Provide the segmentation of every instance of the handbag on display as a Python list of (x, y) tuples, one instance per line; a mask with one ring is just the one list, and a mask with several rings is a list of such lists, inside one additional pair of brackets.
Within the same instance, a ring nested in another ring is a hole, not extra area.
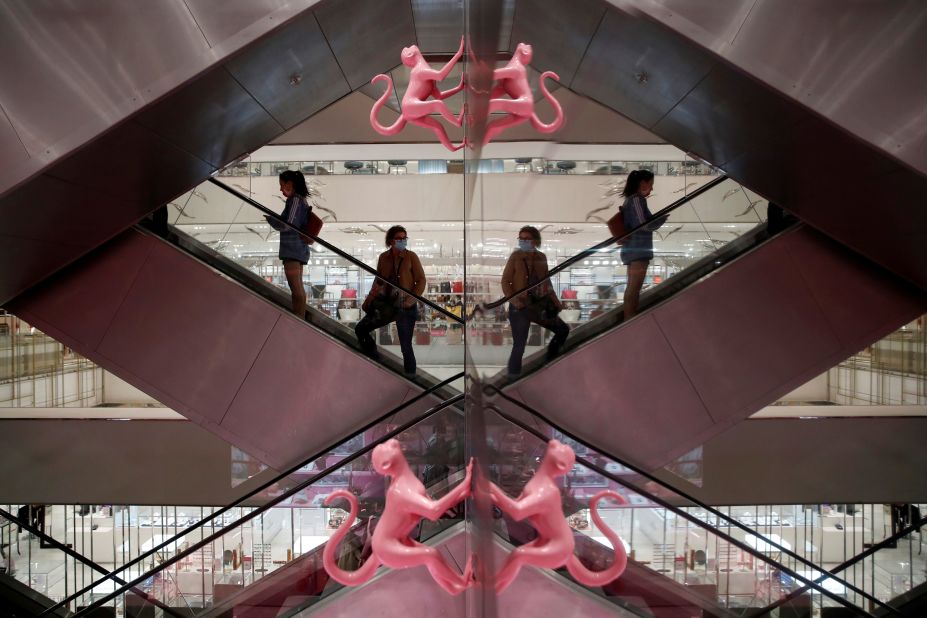
[(607, 224), (609, 231), (613, 238), (619, 238), (618, 244), (622, 244), (623, 240), (620, 239), (626, 235), (627, 231), (624, 222), (623, 214), (620, 208), (619, 208), (618, 212), (608, 220)]

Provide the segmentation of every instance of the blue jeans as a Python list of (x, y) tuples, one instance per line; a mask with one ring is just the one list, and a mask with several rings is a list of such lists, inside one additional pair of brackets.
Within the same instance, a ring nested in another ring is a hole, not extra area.
[(549, 345), (547, 355), (550, 360), (558, 354), (569, 333), (569, 326), (557, 316), (551, 319), (538, 319), (530, 317), (527, 309), (517, 309), (509, 305), (509, 318), (513, 340), (513, 347), (508, 363), (508, 374), (517, 375), (521, 373), (523, 357), (529, 333), (530, 326), (532, 322), (552, 331), (554, 335)]
[(370, 333), (375, 330), (396, 321), (403, 359), (404, 371), (413, 374), (416, 370), (416, 363), (412, 343), (415, 324), (418, 318), (418, 308), (416, 304), (409, 308), (401, 308), (394, 319), (386, 321), (378, 320), (371, 314), (366, 314), (364, 318), (356, 324), (355, 331), (360, 345), (365, 354), (372, 358), (379, 360), (379, 355), (375, 342)]

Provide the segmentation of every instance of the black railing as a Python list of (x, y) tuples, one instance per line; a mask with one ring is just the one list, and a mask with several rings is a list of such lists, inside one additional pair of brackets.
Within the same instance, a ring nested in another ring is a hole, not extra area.
[[(569, 258), (549, 271), (548, 278), (563, 271), (563, 270), (611, 245), (622, 241), (659, 219), (665, 217), (675, 210), (727, 180), (727, 176), (722, 175), (660, 210), (640, 225), (628, 231), (622, 236), (609, 238)], [(495, 301), (478, 306), (469, 317), (472, 317), (479, 312), (496, 308), (515, 297), (528, 292), (537, 287), (545, 284), (546, 278)]]
[[(43, 545), (48, 545), (62, 552), (66, 555), (98, 572), (108, 574), (109, 572), (102, 566), (90, 559), (75, 551), (69, 546), (61, 543), (35, 527), (8, 512), (0, 507), (0, 516), (14, 523), (21, 528), (40, 539)], [(130, 590), (167, 613), (178, 618), (183, 618), (183, 616), (156, 599), (151, 598), (147, 593), (132, 586)], [(60, 604), (43, 611), (41, 615), (56, 611), (60, 606)], [(119, 578), (113, 578), (116, 582), (122, 585), (126, 585), (125, 581)]]
[(274, 219), (282, 225), (298, 233), (303, 237), (308, 238), (363, 270), (377, 277), (379, 281), (396, 288), (407, 294), (453, 321), (462, 324), (464, 320), (446, 309), (406, 288), (381, 278), (377, 271), (360, 260), (319, 237), (310, 235), (286, 221), (276, 213), (250, 197), (243, 194), (214, 178), (210, 177), (208, 181)]
[[(105, 576), (78, 591), (44, 612), (40, 616), (53, 612), (85, 594), (101, 583), (110, 579), (117, 580), (116, 574), (124, 571), (140, 563), (194, 531), (200, 528), (257, 495), (338, 446), (354, 438), (347, 438), (312, 455), (237, 499), (236, 501), (212, 513), (207, 517), (180, 532), (111, 572), (104, 570)], [(355, 435), (365, 432), (406, 408), (441, 389), (464, 376), (462, 371), (427, 389), (373, 420), (357, 430)]]
[[(586, 441), (554, 424), (542, 414), (526, 404), (509, 396), (494, 385), (490, 384), (485, 387), (496, 393), (509, 402), (521, 408), (533, 416), (541, 420), (550, 427), (591, 450), (605, 454), (615, 462), (652, 482), (661, 486), (666, 486), (665, 482), (641, 469), (590, 444)], [(702, 527), (711, 527), (710, 525), (648, 492), (625, 479), (621, 479), (597, 465), (577, 457), (577, 461), (605, 477), (621, 485), (625, 486)], [(755, 553), (753, 549), (720, 531), (712, 529), (714, 533), (752, 555), (756, 555), (760, 559), (779, 568), (796, 579), (832, 598), (839, 600), (837, 596), (824, 591), (817, 583), (806, 579), (773, 560)], [(759, 536), (753, 529), (695, 498), (671, 486), (672, 491), (680, 497), (704, 510), (725, 523), (750, 535)], [(816, 571), (822, 571), (821, 567), (770, 539), (763, 537), (763, 542), (800, 563)], [(901, 613), (862, 590), (838, 578), (833, 577), (834, 581), (873, 603), (883, 607), (892, 615), (901, 616)], [(550, 439), (543, 433), (500, 409), (492, 404), (488, 404), (490, 408), (506, 420), (544, 440)]]
[(393, 438), (444, 409), (463, 401), (465, 395), (461, 394), (450, 398), (397, 427), (349, 456), (328, 467), (284, 492), (269, 502), (244, 515), (228, 526), (191, 545), (161, 563), (154, 569), (145, 573), (111, 593), (78, 611), (72, 618), (84, 616), (141, 583), (155, 574), (173, 565), (220, 538), (229, 531), (255, 518), (325, 477), (371, 451), (377, 446)]

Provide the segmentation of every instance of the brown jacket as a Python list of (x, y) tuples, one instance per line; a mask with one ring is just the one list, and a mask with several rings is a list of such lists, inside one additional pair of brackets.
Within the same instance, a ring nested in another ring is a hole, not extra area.
[[(504, 297), (509, 295), (528, 286), (529, 282), (529, 271), (536, 279), (542, 279), (546, 281), (532, 291), (532, 296), (539, 297), (546, 293), (551, 296), (558, 307), (560, 303), (548, 278), (548, 267), (546, 255), (539, 251), (527, 252), (516, 250), (510, 256), (502, 274), (501, 285)], [(525, 293), (511, 299), (510, 303), (517, 309), (522, 309), (529, 303)]]
[[(420, 296), (426, 287), (426, 280), (424, 270), (418, 257), (412, 250), (407, 250), (401, 254), (396, 253), (391, 248), (379, 256), (377, 268), (378, 275), (383, 279), (390, 280), (394, 273), (394, 269), (398, 268), (399, 286), (411, 291)], [(372, 299), (380, 292), (387, 292), (393, 287), (377, 278), (374, 283), (363, 304), (365, 310)], [(402, 306), (406, 308), (414, 306), (417, 300), (408, 294), (402, 293)]]

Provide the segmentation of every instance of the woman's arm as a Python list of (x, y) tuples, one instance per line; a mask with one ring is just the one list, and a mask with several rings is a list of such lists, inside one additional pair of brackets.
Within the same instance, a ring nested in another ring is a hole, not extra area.
[[(515, 254), (513, 253), (508, 260), (504, 269), (501, 279), (501, 285), (503, 296), (507, 296), (515, 291), (515, 284), (514, 280), (515, 270)], [(523, 301), (518, 298), (514, 298), (509, 302), (519, 309), (523, 305)]]

